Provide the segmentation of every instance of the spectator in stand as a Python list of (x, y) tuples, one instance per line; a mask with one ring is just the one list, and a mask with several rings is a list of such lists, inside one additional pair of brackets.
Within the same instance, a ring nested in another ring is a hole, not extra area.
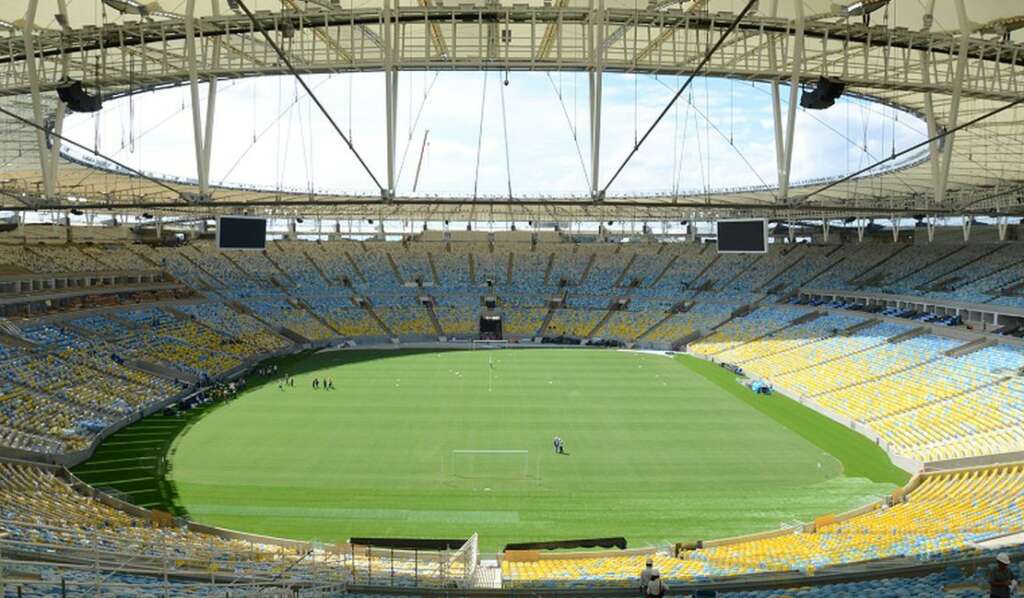
[(640, 577), (640, 590), (642, 594), (646, 594), (648, 585), (654, 575), (659, 574), (658, 570), (653, 567), (653, 559), (648, 558), (646, 562), (646, 566), (642, 571)]
[(647, 598), (662, 598), (669, 589), (668, 585), (663, 582), (658, 571), (655, 571), (651, 574), (651, 578), (646, 587), (646, 594)]
[(1016, 588), (1017, 582), (1013, 573), (1010, 569), (1010, 559), (1008, 553), (999, 553), (996, 558), (997, 564), (989, 573), (990, 598), (1009, 598)]

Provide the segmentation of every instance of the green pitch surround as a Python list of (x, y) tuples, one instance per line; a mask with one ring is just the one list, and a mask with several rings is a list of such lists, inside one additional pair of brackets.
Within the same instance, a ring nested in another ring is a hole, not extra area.
[[(500, 549), (504, 543), (624, 535), (633, 546), (730, 536), (775, 528), (781, 523), (847, 510), (880, 497), (908, 479), (871, 441), (780, 395), (758, 397), (737, 383), (730, 372), (697, 359), (605, 350), (539, 349), (488, 351), (346, 351), (284, 358), (279, 374), (294, 374), (294, 387), (279, 388), (278, 379), (258, 380), (235, 401), (183, 417), (154, 416), (113, 436), (76, 473), (95, 486), (116, 488), (143, 506), (166, 508), (209, 524), (268, 535), (333, 542), (354, 536), (461, 537), (479, 531), (482, 550)], [(313, 378), (333, 377), (335, 390), (313, 389)], [(568, 455), (555, 455), (551, 441), (556, 434), (565, 440)]]

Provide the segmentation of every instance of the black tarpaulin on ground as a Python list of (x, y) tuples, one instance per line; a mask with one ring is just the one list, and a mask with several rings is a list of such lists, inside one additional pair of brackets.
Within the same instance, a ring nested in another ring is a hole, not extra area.
[(627, 549), (627, 543), (625, 537), (606, 537), (608, 538), (585, 539), (544, 542), (523, 543), (509, 544), (505, 546), (505, 550), (553, 550), (560, 549), (593, 548), (597, 547), (604, 548), (610, 548)]
[(413, 539), (360, 537), (350, 539), (349, 542), (354, 545), (403, 550), (456, 550), (465, 544), (468, 539)]

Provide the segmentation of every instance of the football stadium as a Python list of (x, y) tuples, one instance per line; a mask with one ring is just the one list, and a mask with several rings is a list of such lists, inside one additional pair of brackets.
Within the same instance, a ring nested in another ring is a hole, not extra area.
[(566, 597), (685, 596), (745, 598), (1013, 597), (1024, 558), (1024, 4), (1001, 0), (15, 0), (0, 3), (0, 597)]

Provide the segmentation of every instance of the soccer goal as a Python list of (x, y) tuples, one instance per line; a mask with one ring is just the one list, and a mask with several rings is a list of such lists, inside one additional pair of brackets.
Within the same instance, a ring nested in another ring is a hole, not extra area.
[(453, 449), (448, 459), (447, 474), (451, 477), (466, 479), (501, 479), (505, 480), (526, 479), (531, 478), (531, 468), (530, 453), (528, 449)]
[(472, 340), (472, 349), (503, 349), (509, 346), (509, 340)]

